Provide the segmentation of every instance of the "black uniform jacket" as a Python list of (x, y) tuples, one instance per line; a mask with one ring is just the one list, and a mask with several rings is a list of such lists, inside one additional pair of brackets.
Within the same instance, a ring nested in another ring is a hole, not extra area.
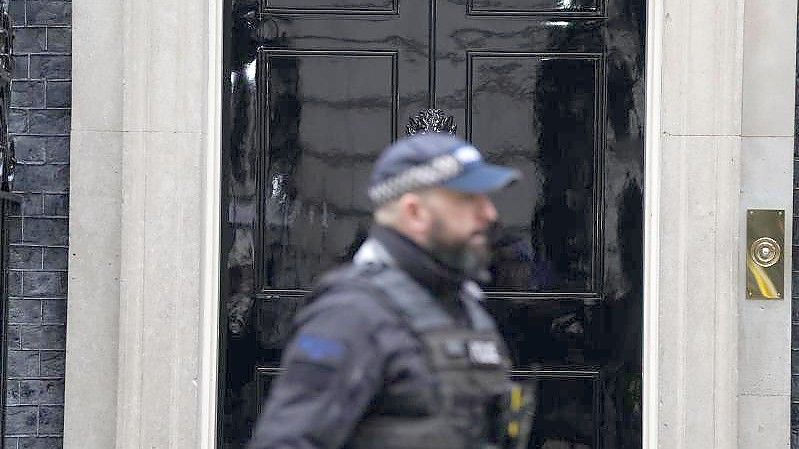
[[(395, 314), (377, 303), (372, 293), (356, 286), (349, 288), (345, 285), (322, 295), (298, 314), (295, 334), (284, 352), (281, 364), (285, 371), (271, 388), (270, 396), (256, 425), (249, 449), (332, 449), (344, 446), (355, 426), (368, 411), (371, 403), (385, 391), (402, 391), (435, 382), (426, 362), (421, 344)], [(454, 319), (466, 323), (468, 318), (459, 297), (459, 290), (464, 283), (463, 276), (439, 263), (411, 241), (392, 230), (377, 225), (370, 234), (388, 252), (395, 264), (432, 292)]]

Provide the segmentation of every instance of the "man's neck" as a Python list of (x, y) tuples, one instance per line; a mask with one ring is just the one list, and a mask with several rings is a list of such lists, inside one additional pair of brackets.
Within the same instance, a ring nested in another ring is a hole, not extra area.
[(396, 229), (375, 224), (370, 235), (383, 245), (395, 261), (400, 269), (406, 272), (418, 282), (439, 296), (449, 296), (458, 291), (460, 286), (465, 279), (463, 273), (443, 264), (434, 257), (425, 249), (408, 236)]

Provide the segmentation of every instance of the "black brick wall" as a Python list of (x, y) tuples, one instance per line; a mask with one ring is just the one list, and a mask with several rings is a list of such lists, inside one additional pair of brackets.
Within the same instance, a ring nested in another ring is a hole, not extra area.
[(71, 3), (66, 1), (10, 0), (10, 10), (14, 31), (14, 69), (12, 86), (10, 128), (19, 163), (13, 189), (24, 196), (23, 203), (11, 219), (10, 290), (7, 380), (8, 384), (5, 449), (50, 449), (62, 447), (67, 273), (70, 102), (71, 94)]

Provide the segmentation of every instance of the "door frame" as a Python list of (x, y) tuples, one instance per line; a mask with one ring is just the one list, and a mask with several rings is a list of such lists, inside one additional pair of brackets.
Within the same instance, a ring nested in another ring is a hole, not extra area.
[(221, 209), (221, 181), (223, 100), (224, 42), (224, 17), (227, 0), (208, 0), (207, 5), (207, 90), (205, 118), (207, 131), (204, 151), (204, 164), (202, 227), (205, 235), (209, 237), (203, 243), (200, 264), (200, 275), (202, 282), (200, 304), (201, 323), (200, 338), (200, 356), (201, 376), (199, 380), (199, 432), (200, 449), (216, 449), (217, 443), (219, 380), (220, 309)]
[(643, 320), (643, 348), (642, 387), (643, 397), (642, 436), (644, 449), (656, 449), (658, 445), (658, 431), (659, 427), (658, 410), (659, 387), (658, 383), (659, 367), (659, 334), (658, 330), (659, 308), (659, 273), (660, 235), (659, 231), (660, 203), (660, 191), (661, 117), (664, 10), (663, 1), (646, 0), (645, 71), (645, 137), (644, 160), (644, 253)]
[[(221, 160), (222, 114), (224, 0), (208, 0), (208, 26), (207, 108), (205, 115), (207, 130), (204, 152), (205, 173), (203, 203), (203, 227), (206, 235), (214, 237), (204, 240), (201, 258), (201, 359), (202, 375), (200, 379), (200, 449), (215, 449), (217, 440), (218, 373), (220, 334), (220, 284)], [(643, 448), (656, 449), (658, 441), (658, 342), (659, 255), (660, 179), (661, 92), (663, 33), (663, 1), (647, 0), (646, 29), (645, 140), (644, 237), (643, 378)]]

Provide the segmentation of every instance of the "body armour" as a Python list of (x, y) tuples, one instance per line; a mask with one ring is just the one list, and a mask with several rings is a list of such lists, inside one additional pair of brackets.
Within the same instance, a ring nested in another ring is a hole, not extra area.
[(321, 282), (313, 297), (339, 287), (366, 289), (378, 301), (400, 320), (418, 340), (434, 380), (432, 384), (405, 391), (393, 391), (389, 388), (375, 398), (345, 446), (354, 449), (474, 449), (495, 447), (503, 443), (503, 407), (511, 386), (507, 375), (509, 367), (506, 348), (491, 318), (478, 302), (482, 291), (469, 280), (461, 289), (461, 300), (469, 318), (469, 325), (459, 323), (447, 313), (429, 291), (404, 272), (379, 255), (381, 248), (375, 241), (368, 241), (356, 257), (356, 263), (338, 271)]

